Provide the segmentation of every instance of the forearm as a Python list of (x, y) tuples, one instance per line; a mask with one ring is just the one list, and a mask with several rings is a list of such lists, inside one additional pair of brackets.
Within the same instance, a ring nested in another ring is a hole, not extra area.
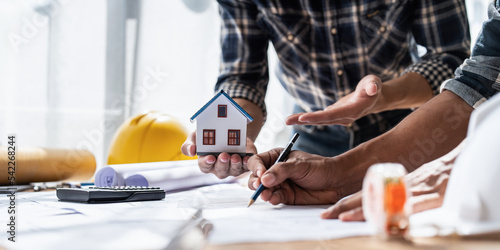
[(457, 146), (465, 137), (471, 112), (474, 109), (469, 105), (460, 97), (449, 91), (445, 91), (430, 101), (423, 105), (400, 123), (396, 127), (385, 134), (374, 139), (362, 145), (366, 154), (375, 156), (375, 162), (398, 162), (404, 165), (407, 169), (410, 172), (427, 162), (431, 161), (447, 153)]
[(269, 39), (266, 33), (255, 24), (259, 12), (256, 5), (250, 1), (218, 0), (222, 20), (221, 25), (221, 50), (220, 73), (215, 88), (216, 92), (223, 90), (251, 115), (254, 119), (253, 123), (248, 124), (248, 136), (254, 142), (266, 117), (265, 98), (269, 78), (268, 71), (267, 51), (269, 44)]
[(410, 72), (402, 76), (383, 83), (381, 90), (381, 95), (377, 103), (374, 108), (374, 113), (398, 109), (403, 109), (419, 107), (433, 97), (433, 92), (426, 79), (417, 73)]
[(243, 108), (251, 117), (252, 115), (253, 121), (247, 125), (247, 135), (254, 143), (263, 125), (265, 120), (264, 118), (262, 109), (259, 106), (252, 102), (246, 99), (240, 98), (234, 98), (234, 101)]
[(454, 148), (465, 138), (470, 115), (473, 108), (456, 95), (449, 91), (445, 91), (422, 106), (405, 119), (393, 129), (382, 135), (362, 144), (355, 148), (339, 156), (334, 158), (336, 164), (340, 167), (346, 183), (345, 191), (347, 194), (359, 190), (366, 171), (374, 163), (392, 162), (401, 163), (410, 172), (427, 162), (431, 161), (449, 152)]

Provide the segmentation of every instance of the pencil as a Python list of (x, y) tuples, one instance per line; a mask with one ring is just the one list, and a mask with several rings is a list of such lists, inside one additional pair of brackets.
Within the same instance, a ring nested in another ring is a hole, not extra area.
[[(298, 133), (295, 133), (290, 141), (285, 148), (281, 153), (278, 158), (274, 164), (285, 161), (289, 154), (291, 150), (291, 149), (296, 141), (298, 139), (299, 135)], [(260, 194), (265, 188), (262, 183), (261, 183), (259, 187), (257, 188), (255, 192), (252, 196), (249, 202), (247, 207), (250, 207), (256, 200), (259, 196)]]

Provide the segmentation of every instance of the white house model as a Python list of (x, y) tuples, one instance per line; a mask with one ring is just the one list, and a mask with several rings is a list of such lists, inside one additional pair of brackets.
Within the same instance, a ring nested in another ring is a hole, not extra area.
[(189, 119), (193, 122), (196, 120), (196, 146), (198, 155), (217, 155), (222, 152), (226, 152), (230, 154), (235, 154), (246, 155), (246, 142), (247, 124), (253, 121), (252, 117), (230, 97), (222, 90), (217, 94)]

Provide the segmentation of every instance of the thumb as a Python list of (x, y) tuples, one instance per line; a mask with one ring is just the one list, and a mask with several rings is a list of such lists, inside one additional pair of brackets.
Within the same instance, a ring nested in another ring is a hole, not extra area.
[(365, 93), (369, 96), (373, 96), (377, 94), (381, 89), (382, 85), (382, 81), (381, 80), (378, 76), (374, 75), (367, 75), (360, 80), (359, 86), (363, 88)]
[(374, 96), (376, 93), (377, 95), (378, 87), (376, 82), (372, 82), (368, 84), (365, 88), (366, 94), (369, 96)]
[(302, 172), (303, 173), (307, 168), (299, 166), (302, 164), (283, 162), (281, 162), (276, 164), (267, 170), (263, 175), (261, 179), (262, 184), (267, 187), (272, 187), (280, 184), (287, 179), (292, 179), (296, 176), (303, 176)]
[(182, 144), (181, 148), (181, 152), (185, 155), (188, 156), (192, 156), (196, 155), (196, 134), (197, 133), (193, 132), (186, 138), (186, 141)]

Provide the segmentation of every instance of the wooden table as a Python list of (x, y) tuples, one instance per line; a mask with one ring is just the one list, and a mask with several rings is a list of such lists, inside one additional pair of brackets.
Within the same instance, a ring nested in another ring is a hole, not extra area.
[(482, 249), (500, 249), (500, 233), (473, 237), (468, 237), (462, 238), (457, 236), (453, 236), (444, 238), (416, 238), (410, 241), (395, 240), (387, 241), (380, 240), (374, 236), (366, 237), (355, 237), (331, 240), (319, 241), (303, 241), (280, 243), (252, 243), (242, 244), (220, 245), (209, 245), (204, 248), (206, 250), (242, 250), (255, 249), (264, 250), (268, 249), (277, 250), (304, 250), (302, 249), (313, 250), (342, 249), (375, 249), (379, 250), (394, 249), (402, 250), (411, 249), (469, 249), (473, 250)]

